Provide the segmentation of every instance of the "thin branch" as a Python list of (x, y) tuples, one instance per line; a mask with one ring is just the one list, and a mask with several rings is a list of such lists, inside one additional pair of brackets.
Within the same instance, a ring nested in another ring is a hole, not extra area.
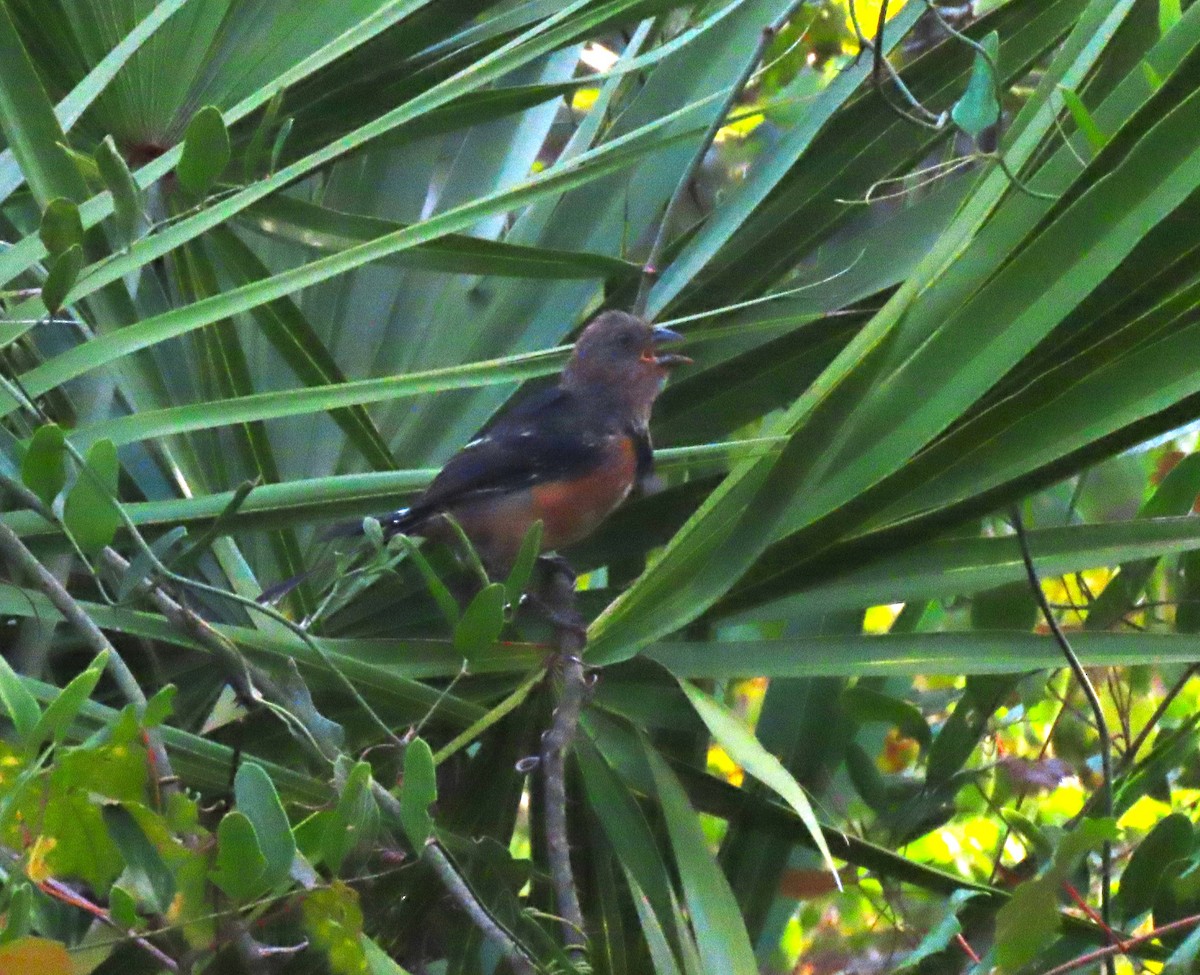
[(48, 878), (37, 883), (38, 888), (49, 896), (82, 910), (121, 933), (126, 935), (144, 951), (170, 972), (176, 973), (180, 971), (178, 963), (171, 957), (136, 932), (126, 929), (115, 920), (108, 911), (91, 902), (80, 894), (54, 878)]
[(478, 899), (438, 844), (430, 843), (425, 847), (423, 858), (430, 864), (448, 892), (486, 938), (498, 947), (518, 975), (533, 975), (536, 969), (519, 945), (492, 917)]
[[(1100, 699), (1090, 679), (1060, 626), (1043, 590), (1038, 572), (1034, 564), (1019, 504), (1013, 504), (1011, 511), (1011, 518), (1031, 589), (1046, 623), (1059, 645), (1092, 710), (1099, 741), (1103, 779), (1101, 809), (1107, 817), (1113, 816), (1113, 776), (1111, 738)], [(1106, 840), (1101, 849), (1101, 915), (1105, 926), (1111, 926), (1111, 843)], [(1106, 964), (1110, 975), (1114, 972), (1112, 956), (1108, 956)]]
[(1137, 753), (1165, 714), (1168, 708), (1190, 679), (1200, 671), (1200, 663), (1193, 663), (1186, 668), (1184, 672), (1159, 703), (1155, 710), (1137, 735), (1130, 743), (1119, 764), (1119, 771), (1124, 772), (1136, 759)]
[(562, 639), (559, 644), (562, 663), (562, 689), (551, 727), (543, 736), (541, 769), (543, 778), (546, 843), (552, 882), (565, 945), (576, 961), (584, 953), (585, 927), (571, 865), (566, 807), (567, 803), (565, 765), (566, 756), (574, 740), (587, 687), (581, 656), (584, 640), (573, 635)]
[(1182, 931), (1200, 924), (1200, 915), (1193, 915), (1188, 917), (1166, 924), (1142, 935), (1092, 951), (1046, 971), (1041, 975), (1062, 975), (1088, 966), (1103, 960), (1110, 969), (1116, 956), (1129, 954), (1131, 950), (1159, 938), (1163, 935)]
[[(127, 701), (142, 709), (146, 707), (147, 700), (135, 676), (111, 642), (53, 574), (36, 558), (7, 524), (0, 522), (0, 552), (13, 568), (23, 573), (48, 599), (68, 624), (76, 630), (94, 654), (107, 653), (107, 668)], [(176, 788), (177, 783), (159, 734), (156, 730), (147, 729), (147, 742), (150, 755), (159, 774), (159, 784), (165, 788)]]
[(803, 4), (805, 0), (795, 0), (772, 23), (764, 27), (741, 74), (729, 89), (701, 140), (696, 152), (685, 169), (667, 205), (648, 256), (644, 264), (638, 292), (631, 310), (632, 314), (639, 317), (644, 315), (652, 286), (660, 271), (659, 267), (666, 245), (671, 224), (719, 131), (725, 124), (731, 110), (755, 74), (767, 48), (778, 32)]

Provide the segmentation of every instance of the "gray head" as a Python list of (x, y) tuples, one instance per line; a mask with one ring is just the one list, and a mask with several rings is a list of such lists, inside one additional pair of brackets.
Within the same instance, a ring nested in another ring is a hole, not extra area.
[(581, 390), (609, 401), (614, 397), (637, 419), (646, 422), (653, 401), (661, 390), (671, 369), (693, 361), (684, 355), (661, 351), (663, 346), (680, 340), (683, 336), (667, 328), (655, 327), (637, 317), (621, 311), (606, 311), (597, 316), (582, 332), (563, 374), (563, 386)]

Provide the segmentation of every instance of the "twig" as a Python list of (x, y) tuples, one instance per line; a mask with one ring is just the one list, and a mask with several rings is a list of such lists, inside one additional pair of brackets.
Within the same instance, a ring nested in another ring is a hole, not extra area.
[[(498, 948), (518, 975), (533, 975), (537, 971), (532, 961), (513, 936), (495, 920), (473, 892), (454, 864), (435, 840), (431, 840), (419, 854), (432, 866), (447, 891), (485, 937)], [(372, 794), (382, 811), (395, 822), (401, 822), (401, 808), (399, 800), (380, 784), (372, 779), (371, 788)]]
[[(908, 88), (898, 72), (884, 54), (884, 33), (888, 11), (888, 0), (881, 4), (875, 41), (868, 40), (863, 33), (858, 21), (854, 0), (849, 0), (848, 6), (851, 20), (861, 50), (869, 50), (872, 54), (872, 81), (885, 105), (905, 121), (935, 131), (941, 131), (945, 126), (948, 114), (937, 115), (924, 107)], [(915, 115), (892, 102), (883, 83), (882, 74), (884, 70), (904, 98), (919, 114)]]
[(1136, 759), (1137, 753), (1155, 728), (1171, 704), (1187, 683), (1200, 669), (1200, 663), (1193, 663), (1187, 667), (1181, 676), (1165, 695), (1138, 734), (1130, 743), (1119, 764), (1122, 772), (1126, 770)]
[[(77, 630), (94, 654), (107, 653), (107, 667), (125, 698), (141, 710), (145, 708), (147, 700), (133, 673), (105, 635), (53, 574), (38, 560), (9, 526), (0, 520), (0, 552), (13, 567), (23, 572), (48, 599), (68, 624)], [(152, 760), (160, 775), (159, 785), (170, 790), (178, 786), (160, 736), (156, 730), (148, 730), (147, 742)]]
[[(1101, 808), (1105, 816), (1111, 817), (1113, 813), (1111, 738), (1100, 699), (1091, 681), (1063, 631), (1050, 607), (1033, 560), (1022, 515), (1018, 503), (1011, 507), (1011, 518), (1031, 589), (1046, 623), (1059, 645), (1092, 710), (1099, 741), (1103, 779)], [(1106, 927), (1111, 927), (1111, 843), (1105, 840), (1101, 852), (1101, 916)], [(1109, 975), (1116, 971), (1111, 954), (1105, 961)]]
[(1090, 965), (1102, 960), (1111, 968), (1115, 956), (1129, 954), (1131, 950), (1167, 934), (1187, 929), (1200, 923), (1200, 913), (1166, 924), (1142, 935), (1087, 953), (1046, 971), (1041, 975), (1062, 975)]
[(82, 895), (65, 884), (51, 877), (36, 882), (37, 887), (46, 895), (85, 912), (129, 938), (167, 970), (176, 973), (180, 971), (179, 964), (171, 957), (135, 931), (125, 928), (114, 919), (109, 911), (92, 902)]
[(422, 856), (432, 867), (446, 889), (485, 937), (498, 947), (518, 975), (533, 975), (535, 969), (532, 963), (516, 942), (491, 916), (483, 906), (441, 848), (437, 843), (428, 843)]
[(659, 264), (662, 258), (671, 224), (718, 133), (725, 123), (732, 108), (754, 75), (768, 46), (779, 31), (803, 4), (804, 0), (796, 0), (770, 24), (764, 27), (741, 74), (729, 89), (701, 140), (696, 152), (685, 169), (667, 205), (648, 256), (644, 264), (638, 292), (631, 310), (632, 314), (639, 317), (644, 315), (651, 288), (659, 273)]
[[(248, 662), (230, 640), (191, 610), (177, 601), (159, 581), (151, 581), (148, 596), (165, 619), (181, 631), (189, 634), (210, 651), (222, 663), (235, 690), (246, 702), (261, 703), (263, 699), (262, 689), (275, 699), (286, 702), (287, 696), (277, 689), (275, 683), (269, 676)], [(55, 512), (21, 483), (0, 472), (0, 484), (26, 507), (53, 524), (61, 525)], [(98, 558), (110, 571), (119, 576), (129, 571), (130, 563), (112, 547), (105, 547)], [(317, 748), (316, 757), (327, 763), (330, 758)], [(173, 775), (165, 781), (175, 781)]]

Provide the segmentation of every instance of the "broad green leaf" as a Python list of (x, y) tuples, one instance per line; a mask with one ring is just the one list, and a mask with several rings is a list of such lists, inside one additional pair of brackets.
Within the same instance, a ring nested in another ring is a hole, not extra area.
[(1132, 921), (1153, 907), (1156, 892), (1163, 876), (1163, 867), (1175, 861), (1190, 858), (1195, 851), (1196, 838), (1191, 821), (1186, 815), (1176, 812), (1161, 819), (1135, 849), (1121, 877), (1114, 903), (1120, 914), (1127, 921)]
[(1160, 33), (1165, 35), (1179, 23), (1182, 18), (1182, 9), (1181, 0), (1159, 0), (1159, 27)]
[(983, 39), (982, 46), (986, 54), (977, 52), (967, 88), (962, 97), (953, 106), (951, 115), (956, 125), (974, 139), (978, 139), (983, 132), (999, 120), (1000, 106), (997, 96), (998, 77), (993, 67), (999, 54), (999, 36), (993, 32)]
[(131, 812), (121, 805), (111, 804), (103, 806), (104, 823), (125, 861), (127, 874), (138, 886), (148, 892), (152, 897), (151, 903), (156, 913), (166, 914), (171, 907), (176, 891), (176, 885), (173, 873)]
[(157, 691), (147, 702), (141, 717), (141, 724), (146, 728), (157, 727), (163, 724), (174, 711), (174, 699), (179, 689), (173, 684), (168, 684)]
[(73, 246), (83, 244), (83, 229), (78, 206), (71, 200), (59, 197), (53, 200), (47, 205), (43, 214), (39, 230), (39, 235), (50, 258), (56, 259)]
[(840, 879), (815, 814), (803, 790), (779, 760), (762, 746), (752, 731), (744, 722), (715, 699), (684, 680), (679, 680), (680, 686), (714, 738), (740, 767), (773, 790), (791, 806), (806, 825), (826, 865), (840, 890)]
[(119, 926), (127, 930), (135, 929), (141, 924), (137, 912), (136, 901), (131, 893), (119, 885), (114, 885), (109, 890), (108, 895), (109, 912), (114, 922)]
[(244, 813), (234, 810), (223, 816), (217, 830), (218, 842), (215, 868), (210, 875), (211, 880), (235, 902), (249, 901), (267, 886), (266, 880), (267, 862), (260, 845), (254, 826)]
[(29, 933), (32, 923), (33, 889), (29, 883), (11, 881), (6, 885), (7, 895), (4, 926), (0, 931), (0, 946), (4, 945), (22, 938)]
[(62, 428), (52, 422), (37, 428), (21, 461), (21, 477), (23, 484), (46, 504), (51, 505), (66, 483), (65, 437)]
[(107, 664), (109, 654), (107, 650), (100, 653), (85, 670), (72, 679), (56, 698), (45, 709), (33, 730), (29, 744), (34, 750), (48, 740), (56, 746), (62, 742), (85, 701), (89, 699)]
[(696, 943), (706, 975), (757, 975), (758, 966), (736, 903), (725, 877), (713, 857), (697, 817), (678, 781), (663, 759), (649, 745), (644, 748), (673, 850)]
[(87, 451), (85, 467), (79, 472), (76, 482), (68, 492), (63, 509), (63, 524), (85, 553), (95, 553), (111, 543), (121, 523), (116, 501), (118, 483), (119, 465), (116, 450), (111, 441), (99, 440)]
[(340, 881), (336, 881), (330, 886), (309, 892), (303, 900), (302, 909), (305, 925), (315, 946), (324, 950), (328, 956), (330, 970), (337, 975), (356, 975), (371, 970), (363, 941), (363, 914), (359, 905), (357, 891)]
[(84, 264), (84, 256), (81, 244), (74, 244), (69, 247), (54, 260), (42, 286), (41, 297), (48, 312), (52, 315), (60, 310), (68, 293), (73, 286)]
[(530, 581), (540, 551), (543, 532), (543, 524), (539, 519), (531, 525), (524, 538), (513, 567), (504, 583), (507, 603), (515, 610)]
[(356, 847), (367, 846), (372, 843), (379, 824), (379, 810), (371, 791), (371, 766), (365, 762), (358, 762), (352, 768), (347, 778), (337, 805), (328, 823), (321, 841), (322, 858), (326, 866), (336, 874), (339, 870), (346, 856)]
[(408, 971), (403, 968), (388, 955), (374, 940), (363, 934), (360, 938), (360, 943), (366, 958), (368, 975), (409, 975)]
[(290, 825), (273, 783), (266, 770), (259, 763), (246, 761), (239, 768), (233, 785), (237, 810), (245, 815), (254, 828), (264, 860), (262, 882), (268, 886), (275, 886), (289, 875), (296, 849)]
[(437, 798), (436, 769), (431, 749), (423, 739), (417, 737), (407, 745), (404, 756), (404, 775), (401, 785), (400, 803), (402, 824), (406, 835), (414, 850), (420, 853), (432, 834), (434, 825), (428, 809)]
[(507, 596), (504, 583), (491, 583), (474, 596), (455, 627), (453, 637), (454, 650), (464, 659), (471, 661), (482, 652), (490, 649), (498, 638), (505, 625), (504, 608)]
[(36, 700), (4, 657), (0, 655), (0, 698), (16, 730), (18, 737), (25, 742), (31, 742), (43, 714)]
[(229, 164), (231, 153), (229, 136), (225, 121), (220, 110), (214, 106), (208, 105), (198, 110), (189, 123), (185, 135), (182, 155), (175, 170), (181, 186), (194, 196), (205, 196)]

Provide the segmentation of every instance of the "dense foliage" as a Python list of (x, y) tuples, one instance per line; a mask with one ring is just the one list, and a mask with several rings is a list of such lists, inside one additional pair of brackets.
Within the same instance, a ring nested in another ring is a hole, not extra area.
[[(0, 972), (567, 972), (739, 975), (796, 972), (1193, 970), (1200, 950), (1197, 831), (1200, 625), (1200, 467), (1189, 426), (1200, 414), (1200, 5), (1171, 0), (988, 0), (980, 3), (607, 0), (0, 0), (0, 565)], [(570, 553), (588, 626), (586, 687), (544, 620), (517, 610), (533, 561), (493, 581), (466, 555), (384, 538), (370, 519), (359, 542), (322, 540), (318, 526), (402, 506), (502, 406), (560, 369), (571, 338), (596, 309), (632, 307), (661, 226), (666, 228), (644, 310), (685, 334), (694, 360), (661, 397), (653, 423), (663, 490), (632, 500)], [(566, 754), (566, 835), (556, 825), (553, 756)], [(571, 888), (578, 893), (584, 930), (562, 923)], [(263, 590), (297, 574), (303, 580), (273, 606)], [(554, 846), (571, 851), (565, 888)]]

